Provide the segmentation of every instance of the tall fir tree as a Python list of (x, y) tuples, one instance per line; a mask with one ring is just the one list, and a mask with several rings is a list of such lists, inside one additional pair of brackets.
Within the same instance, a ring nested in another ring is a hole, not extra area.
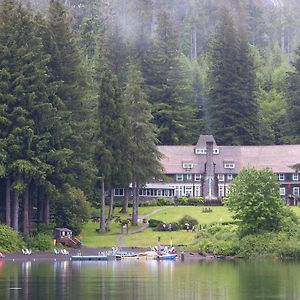
[[(101, 71), (98, 86), (98, 106), (97, 121), (98, 127), (96, 138), (95, 160), (97, 164), (99, 176), (104, 180), (106, 189), (110, 190), (111, 200), (110, 210), (108, 219), (108, 223), (111, 219), (114, 188), (128, 185), (128, 181), (130, 177), (129, 172), (129, 162), (126, 156), (126, 149), (128, 144), (127, 139), (127, 124), (124, 104), (122, 100), (116, 77), (112, 73), (108, 66), (104, 65)], [(104, 233), (105, 229), (103, 227), (103, 220), (101, 220), (100, 231)]]
[(129, 68), (127, 85), (123, 93), (123, 98), (126, 105), (126, 111), (129, 121), (128, 134), (129, 138), (129, 142), (127, 150), (129, 156), (133, 194), (133, 203), (132, 224), (137, 225), (138, 211), (139, 199), (138, 190), (141, 187), (154, 177), (159, 177), (161, 173), (161, 166), (159, 162), (161, 155), (158, 151), (156, 145), (157, 140), (156, 135), (156, 127), (152, 122), (151, 108), (148, 102), (143, 86), (144, 84), (142, 75), (137, 66), (131, 64)]
[(255, 79), (254, 62), (248, 45), (245, 39), (241, 37), (235, 28), (233, 21), (227, 10), (223, 9), (221, 13), (221, 19), (219, 24), (209, 52), (210, 62), (210, 67), (208, 73), (208, 82), (209, 86), (208, 95), (208, 107), (210, 130), (220, 144), (234, 145), (242, 144), (249, 145), (258, 143), (258, 105), (255, 96)]
[(300, 47), (298, 47), (295, 53), (296, 53), (295, 61), (293, 63), (294, 70), (288, 73), (287, 81), (287, 100), (288, 122), (286, 130), (287, 141), (291, 143), (300, 143), (300, 125), (299, 121), (300, 109)]
[(88, 100), (94, 101), (93, 97), (89, 98), (87, 94), (89, 89), (86, 76), (82, 55), (79, 49), (79, 40), (70, 23), (70, 19), (64, 6), (57, 0), (51, 0), (50, 2), (47, 21), (49, 34), (47, 47), (51, 58), (48, 66), (53, 80), (61, 83), (58, 88), (57, 95), (63, 102), (65, 114), (65, 123), (70, 125), (71, 132), (66, 142), (68, 147), (72, 149), (73, 153), (69, 170), (68, 182), (72, 185), (79, 187), (88, 194), (93, 181), (96, 170), (91, 159), (92, 151), (92, 146), (91, 142), (93, 130), (93, 123), (89, 121), (92, 119), (92, 110), (95, 105)]
[(180, 59), (181, 55), (179, 50), (178, 37), (170, 14), (164, 9), (159, 14), (156, 34), (153, 48), (148, 52), (147, 59), (147, 66), (144, 70), (144, 76), (148, 91), (149, 101), (152, 105), (152, 111), (155, 123), (159, 130), (158, 139), (162, 144), (177, 144), (192, 141), (188, 141), (190, 121), (195, 118), (196, 111), (185, 100), (189, 98), (191, 91), (191, 86), (188, 81), (186, 71)]

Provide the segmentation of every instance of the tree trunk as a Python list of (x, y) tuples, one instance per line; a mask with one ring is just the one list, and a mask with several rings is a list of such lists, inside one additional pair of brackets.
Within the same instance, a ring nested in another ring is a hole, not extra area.
[(11, 186), (11, 182), (10, 177), (7, 177), (6, 182), (6, 225), (11, 226), (11, 192), (10, 188)]
[(18, 231), (19, 219), (19, 193), (15, 191), (14, 190), (13, 197), (13, 220), (12, 225), (13, 223), (13, 229), (16, 231)]
[(101, 180), (101, 184), (100, 201), (100, 227), (99, 232), (104, 233), (106, 231), (105, 228), (105, 193), (104, 182), (104, 178), (102, 178)]
[(43, 209), (43, 222), (48, 225), (49, 225), (50, 221), (50, 211), (49, 198), (48, 194), (45, 194)]
[(29, 236), (29, 186), (27, 186), (24, 195), (23, 212), (23, 231), (24, 239), (27, 240), (28, 240)]
[(110, 231), (110, 224), (113, 216), (113, 212), (114, 198), (114, 189), (112, 188), (110, 192), (110, 198), (109, 209), (108, 216), (106, 224), (106, 231)]
[(124, 197), (123, 206), (121, 212), (122, 213), (128, 213), (128, 209), (129, 193), (129, 189), (128, 187), (124, 189)]
[(41, 196), (41, 192), (39, 192), (38, 197), (38, 221), (39, 223), (43, 223), (43, 219), (44, 207), (44, 202)]
[(133, 226), (137, 226), (138, 224), (138, 185), (139, 184), (135, 183), (133, 185), (133, 202), (132, 219), (132, 224)]

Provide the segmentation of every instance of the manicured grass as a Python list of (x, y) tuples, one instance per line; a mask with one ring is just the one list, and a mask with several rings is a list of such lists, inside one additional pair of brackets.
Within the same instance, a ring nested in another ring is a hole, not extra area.
[(144, 247), (146, 248), (155, 246), (158, 242), (158, 237), (160, 237), (161, 244), (166, 244), (170, 245), (171, 240), (173, 244), (180, 244), (187, 245), (192, 243), (196, 236), (196, 233), (189, 231), (182, 230), (174, 232), (163, 232), (153, 231), (152, 228), (148, 228), (141, 233), (128, 235), (124, 237), (124, 242), (128, 245), (135, 247)]
[[(154, 207), (139, 207), (139, 215), (145, 215), (150, 213), (157, 209), (163, 209), (149, 218), (157, 219), (167, 223), (170, 222), (176, 222), (185, 215), (191, 216), (197, 219), (200, 224), (206, 224), (223, 221), (228, 221), (232, 220), (229, 212), (226, 207), (211, 207), (214, 212), (206, 213), (202, 213), (203, 206), (197, 207), (181, 206), (177, 207), (169, 206), (165, 207), (158, 206)], [(150, 227), (141, 233), (133, 234), (124, 237), (124, 241), (128, 246), (145, 247), (149, 247), (157, 244), (158, 237), (161, 237), (161, 244), (169, 244), (172, 238), (173, 244), (188, 244), (192, 243), (196, 235), (197, 234), (190, 232), (192, 231), (187, 232), (183, 230), (174, 232), (161, 232), (153, 231)], [(95, 229), (100, 227), (98, 223), (89, 222), (85, 225), (81, 235), (85, 246), (92, 247), (109, 247), (116, 246), (116, 241), (121, 231), (120, 226), (113, 221), (111, 224), (111, 231), (104, 234), (98, 234)], [(124, 218), (124, 215), (120, 214), (119, 212), (121, 208), (115, 208), (114, 215), (119, 215)], [(130, 217), (131, 209), (130, 209), (127, 216)], [(129, 230), (135, 229), (137, 227), (130, 227)], [(299, 216), (300, 214), (300, 207), (299, 209)]]
[(181, 206), (177, 207), (166, 207), (166, 209), (150, 217), (165, 222), (175, 222), (182, 218), (183, 216), (187, 215), (197, 219), (200, 224), (206, 224), (218, 222), (228, 221), (232, 221), (231, 214), (226, 207), (221, 206), (211, 207), (212, 212), (208, 213), (202, 213), (203, 206)]

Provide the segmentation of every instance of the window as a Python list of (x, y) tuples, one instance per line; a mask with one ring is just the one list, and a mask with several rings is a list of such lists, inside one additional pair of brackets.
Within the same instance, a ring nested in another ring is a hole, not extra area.
[(183, 174), (176, 174), (176, 181), (183, 181)]
[(225, 178), (224, 174), (218, 174), (218, 181), (224, 181), (224, 176)]
[(200, 197), (201, 195), (201, 186), (195, 186), (195, 195), (193, 196), (197, 197)]
[(284, 187), (280, 187), (280, 195), (282, 196), (286, 195), (286, 188)]
[(224, 185), (219, 185), (218, 190), (219, 197), (224, 197), (225, 193), (224, 192), (224, 187), (225, 189)]
[(192, 180), (192, 174), (187, 174), (186, 177), (187, 180)]
[(228, 180), (232, 180), (233, 179), (233, 175), (231, 174), (227, 174), (227, 178)]
[(114, 196), (124, 196), (124, 189), (122, 188), (118, 188), (114, 189)]
[(220, 149), (217, 148), (213, 149), (213, 154), (219, 154), (219, 150)]
[(299, 187), (293, 187), (293, 195), (299, 195)]
[(197, 181), (201, 181), (201, 174), (195, 174), (194, 176), (194, 180)]
[(284, 181), (285, 179), (285, 174), (278, 174), (279, 181)]
[(224, 168), (227, 169), (234, 169), (235, 168), (235, 164), (233, 163), (224, 163)]
[(195, 150), (195, 154), (206, 154), (206, 149), (202, 148), (196, 148)]
[(192, 169), (193, 167), (193, 163), (183, 163), (183, 168), (186, 169)]
[(294, 181), (298, 181), (298, 173), (294, 173), (293, 175), (293, 179)]

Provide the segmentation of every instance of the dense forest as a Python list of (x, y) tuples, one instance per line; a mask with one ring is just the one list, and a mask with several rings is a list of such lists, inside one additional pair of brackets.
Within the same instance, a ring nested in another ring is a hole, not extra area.
[[(228, 0), (224, 1), (210, 0), (40, 0), (25, 1), (0, 0), (0, 190), (1, 220), (16, 230), (22, 229), (25, 239), (30, 234), (30, 219), (39, 224), (53, 224), (71, 227), (77, 234), (87, 217), (87, 202), (99, 203), (99, 198), (103, 209), (105, 194), (110, 196), (110, 211), (108, 217), (101, 213), (100, 232), (108, 229), (112, 213), (114, 188), (131, 186), (133, 193), (133, 224), (137, 223), (138, 188), (160, 173), (159, 154), (156, 149), (157, 144), (194, 144), (200, 134), (213, 134), (220, 145), (240, 145), (300, 143), (300, 124), (298, 118), (300, 107), (300, 39), (299, 0)], [(127, 211), (128, 192), (123, 211)]]

